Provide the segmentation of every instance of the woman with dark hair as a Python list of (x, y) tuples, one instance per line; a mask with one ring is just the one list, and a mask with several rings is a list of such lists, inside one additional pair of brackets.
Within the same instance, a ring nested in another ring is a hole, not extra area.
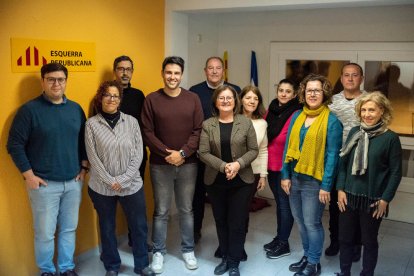
[(291, 80), (283, 79), (276, 85), (276, 98), (270, 104), (266, 119), (268, 125), (267, 130), (267, 137), (269, 142), (268, 147), (268, 179), (269, 185), (276, 201), (277, 232), (275, 238), (270, 242), (264, 245), (264, 249), (268, 258), (275, 259), (285, 256), (290, 255), (290, 249), (288, 241), (293, 225), (294, 220), (292, 215), (288, 196), (281, 186), (281, 173), (283, 152), (287, 137), (288, 129), (293, 113), (302, 107), (297, 98), (297, 92), (295, 89), (295, 85)]
[(94, 98), (94, 107), (97, 114), (87, 120), (85, 130), (85, 139), (86, 149), (90, 165), (90, 176), (88, 193), (98, 214), (102, 248), (101, 258), (107, 271), (106, 276), (117, 276), (121, 265), (121, 260), (117, 248), (117, 243), (115, 230), (116, 220), (116, 208), (118, 201), (124, 211), (133, 241), (132, 246), (134, 261), (134, 272), (141, 275), (155, 275), (149, 266), (149, 262), (147, 250), (147, 226), (145, 200), (143, 189), (143, 183), (139, 170), (143, 156), (143, 147), (140, 129), (136, 119), (119, 111), (120, 102), (122, 97), (122, 88), (117, 81), (106, 81), (101, 84)]
[(301, 237), (304, 254), (300, 261), (290, 265), (289, 270), (295, 272), (294, 276), (315, 276), (321, 274), (320, 258), (322, 253), (324, 238), (324, 231), (322, 223), (322, 216), (325, 205), (330, 201), (330, 192), (336, 172), (342, 140), (342, 125), (335, 115), (331, 113), (328, 107), (332, 97), (332, 90), (330, 82), (322, 75), (309, 74), (300, 84), (299, 101), (304, 104), (303, 110), (295, 112), (291, 120), (285, 146), (281, 185), (283, 190), (288, 194), (293, 217), (298, 226)]
[(249, 85), (242, 89), (240, 95), (242, 107), (239, 114), (244, 114), (248, 118), (250, 118), (253, 124), (256, 134), (258, 144), (259, 152), (257, 157), (251, 164), (255, 178), (255, 183), (252, 187), (252, 192), (251, 197), (252, 199), (257, 190), (258, 191), (263, 190), (266, 184), (268, 155), (267, 144), (268, 144), (266, 131), (267, 127), (267, 122), (262, 118), (265, 113), (265, 109), (263, 105), (263, 100), (262, 96), (258, 87)]
[(380, 92), (372, 92), (361, 97), (355, 107), (356, 114), (361, 123), (350, 130), (346, 143), (341, 151), (340, 168), (336, 184), (338, 192), (338, 206), (340, 211), (339, 220), (340, 264), (341, 272), (337, 275), (350, 276), (352, 266), (354, 238), (360, 227), (363, 249), (363, 259), (361, 275), (368, 276), (373, 276), (378, 257), (378, 232), (383, 217), (387, 215), (389, 204), (394, 197), (402, 177), (402, 152), (400, 140), (397, 134), (387, 128), (392, 116), (392, 110), (389, 100)]
[(246, 234), (246, 224), (251, 187), (255, 180), (251, 165), (251, 162), (258, 156), (258, 146), (255, 131), (251, 120), (238, 113), (240, 107), (238, 95), (232, 86), (222, 85), (215, 90), (212, 97), (213, 117), (204, 121), (200, 140), (199, 153), (201, 161), (206, 164), (204, 180), (213, 211), (222, 258), (222, 262), (214, 270), (214, 275), (221, 275), (229, 270), (229, 275), (234, 276), (240, 275), (238, 265), (243, 256), (243, 251)]

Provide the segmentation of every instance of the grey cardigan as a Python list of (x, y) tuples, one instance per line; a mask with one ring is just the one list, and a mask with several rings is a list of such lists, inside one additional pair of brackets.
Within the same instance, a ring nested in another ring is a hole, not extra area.
[[(236, 114), (234, 118), (233, 126), (231, 134), (231, 151), (233, 160), (239, 162), (240, 166), (240, 169), (238, 173), (241, 179), (246, 183), (254, 183), (254, 176), (251, 165), (251, 162), (255, 160), (258, 154), (258, 147), (256, 135), (253, 125), (250, 119), (246, 118), (244, 115)], [(204, 176), (204, 182), (207, 186), (213, 184), (219, 171), (220, 172), (224, 173), (226, 162), (221, 159), (221, 146), (219, 121), (217, 117), (213, 117), (204, 121), (200, 138), (199, 154), (201, 161), (205, 163), (206, 165)]]

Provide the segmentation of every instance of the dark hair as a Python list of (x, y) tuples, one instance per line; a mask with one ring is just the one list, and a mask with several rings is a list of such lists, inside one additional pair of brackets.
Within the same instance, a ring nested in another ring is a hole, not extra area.
[(184, 71), (184, 61), (181, 57), (175, 56), (170, 56), (165, 58), (162, 64), (162, 70), (163, 72), (167, 64), (175, 64), (181, 67), (181, 73), (185, 72)]
[[(263, 118), (263, 117), (266, 112), (266, 111), (263, 104), (263, 99), (260, 91), (259, 88), (253, 85), (246, 85), (242, 90), (240, 94), (240, 97), (241, 101), (246, 94), (251, 91), (258, 97), (258, 102), (259, 100), (256, 110), (253, 112), (252, 117), (254, 119), (256, 119)], [(243, 106), (241, 106), (240, 110), (240, 114), (243, 114)]]
[(110, 80), (112, 81), (105, 81), (101, 83), (97, 91), (95, 97), (94, 95), (93, 105), (96, 113), (101, 113), (102, 111), (102, 100), (103, 96), (107, 91), (109, 87), (115, 87), (118, 89), (120, 98), (122, 102), (123, 89), (121, 85), (118, 81), (114, 80)]
[(41, 78), (43, 79), (46, 74), (49, 73), (59, 71), (63, 71), (65, 75), (66, 78), (68, 78), (68, 72), (67, 68), (63, 65), (59, 63), (50, 63), (43, 65), (41, 69)]
[(350, 66), (354, 66), (358, 68), (360, 72), (360, 75), (363, 76), (363, 70), (362, 68), (359, 64), (355, 63), (350, 62), (352, 63), (347, 63), (342, 66), (341, 71), (341, 76), (343, 73), (343, 71), (345, 67)]
[(218, 115), (219, 117), (219, 111), (217, 107), (216, 106), (216, 102), (218, 97), (222, 92), (226, 90), (230, 90), (232, 92), (234, 99), (235, 103), (235, 107), (233, 109), (233, 113), (234, 115), (239, 113), (240, 107), (240, 101), (239, 96), (237, 92), (232, 86), (228, 85), (220, 85), (213, 93), (211, 100), (212, 111), (212, 115), (217, 117)]
[(300, 84), (298, 95), (299, 97), (299, 102), (302, 103), (307, 106), (306, 101), (306, 95), (305, 97), (307, 83), (310, 81), (318, 81), (322, 84), (323, 96), (323, 103), (321, 104), (328, 105), (332, 102), (332, 86), (329, 80), (325, 77), (321, 75), (315, 74), (310, 74), (304, 78)]
[(133, 62), (129, 56), (121, 55), (123, 56), (120, 56), (116, 58), (115, 59), (113, 65), (113, 71), (115, 71), (117, 67), (118, 63), (120, 63), (122, 61), (130, 61), (132, 66), (132, 70), (134, 67), (134, 66)]
[(217, 56), (213, 56), (211, 57), (210, 57), (207, 59), (205, 64), (205, 68), (207, 68), (209, 61), (215, 59), (220, 61), (222, 65), (223, 68), (224, 66), (224, 61), (222, 60), (223, 59)]
[(275, 86), (277, 90), (279, 89), (280, 85), (286, 83), (284, 84), (288, 84), (292, 86), (294, 91), (293, 91), (295, 96), (296, 94), (297, 96), (297, 91), (298, 89), (297, 84), (293, 81), (289, 79), (282, 79), (282, 81), (281, 79), (277, 85), (275, 85)]

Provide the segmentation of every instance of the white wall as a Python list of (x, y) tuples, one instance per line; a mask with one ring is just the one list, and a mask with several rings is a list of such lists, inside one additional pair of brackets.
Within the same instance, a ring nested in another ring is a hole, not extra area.
[[(321, 42), (325, 41), (336, 42), (344, 41), (349, 42), (386, 41), (414, 41), (414, 5), (401, 6), (321, 9), (260, 12), (193, 14), (188, 14), (188, 48), (187, 77), (188, 87), (205, 79), (202, 71), (207, 56), (216, 55), (222, 56), (226, 49), (229, 54), (229, 81), (242, 86), (248, 84), (250, 76), (250, 50), (256, 51), (259, 75), (259, 85), (264, 95), (268, 95), (270, 58), (270, 41), (314, 41)], [(201, 42), (196, 40), (201, 34)], [(270, 100), (265, 98), (266, 105)]]

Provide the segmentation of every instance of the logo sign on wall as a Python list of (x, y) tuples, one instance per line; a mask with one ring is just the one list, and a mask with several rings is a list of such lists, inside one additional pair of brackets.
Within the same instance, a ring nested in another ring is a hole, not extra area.
[(68, 71), (95, 71), (96, 67), (96, 56), (95, 43), (81, 42), (63, 41), (45, 40), (21, 38), (11, 38), (11, 56), (12, 72), (38, 72), (43, 65), (49, 63), (60, 63), (67, 67)]

